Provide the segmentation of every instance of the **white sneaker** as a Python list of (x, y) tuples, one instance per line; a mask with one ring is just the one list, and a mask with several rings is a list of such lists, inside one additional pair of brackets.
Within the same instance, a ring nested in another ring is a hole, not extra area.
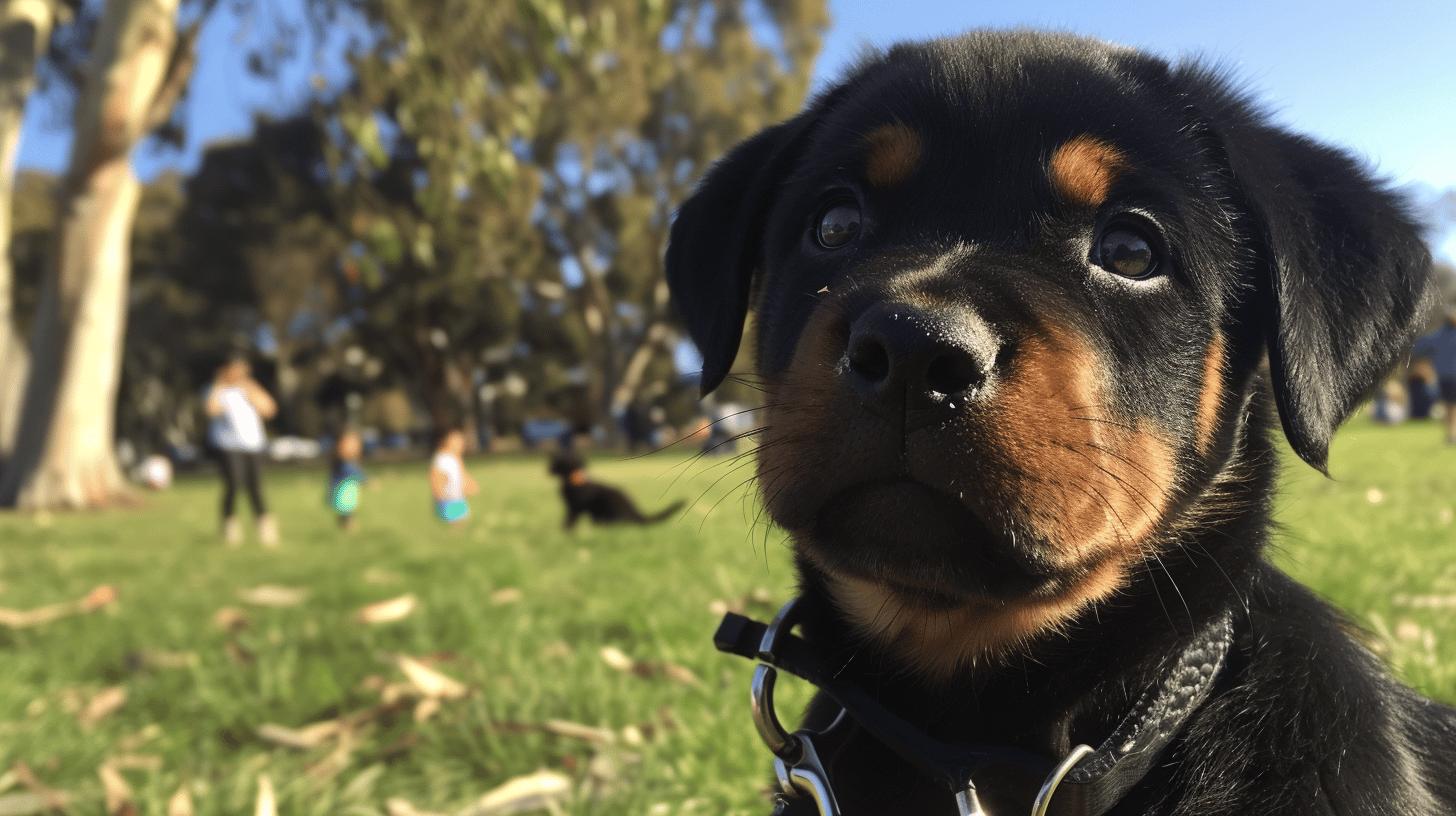
[(260, 517), (257, 521), (257, 528), (259, 541), (262, 546), (270, 548), (277, 547), (279, 543), (279, 535), (278, 526), (274, 517), (270, 514)]
[(243, 538), (243, 529), (240, 521), (235, 517), (224, 519), (222, 530), (222, 536), (226, 545), (230, 547), (236, 547), (242, 544)]

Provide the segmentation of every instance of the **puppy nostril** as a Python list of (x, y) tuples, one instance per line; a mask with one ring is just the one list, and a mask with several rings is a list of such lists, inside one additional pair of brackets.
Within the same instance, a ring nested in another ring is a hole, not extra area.
[(849, 355), (849, 366), (852, 371), (869, 382), (877, 383), (885, 379), (890, 374), (890, 361), (888, 353), (882, 343), (877, 338), (860, 338), (854, 343)]
[(977, 384), (981, 378), (981, 373), (972, 356), (954, 352), (947, 352), (936, 356), (930, 363), (925, 374), (925, 384), (930, 391), (944, 395), (954, 395), (970, 389)]

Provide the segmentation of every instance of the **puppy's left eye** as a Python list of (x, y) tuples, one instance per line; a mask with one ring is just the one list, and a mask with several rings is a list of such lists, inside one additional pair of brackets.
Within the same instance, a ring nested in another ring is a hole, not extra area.
[(1098, 241), (1096, 263), (1104, 269), (1120, 276), (1139, 280), (1149, 278), (1158, 273), (1160, 260), (1154, 244), (1140, 229), (1130, 226), (1118, 225), (1107, 229)]
[(826, 208), (819, 217), (815, 232), (817, 243), (824, 249), (838, 249), (848, 244), (856, 238), (860, 232), (861, 212), (859, 206), (851, 201), (841, 201)]

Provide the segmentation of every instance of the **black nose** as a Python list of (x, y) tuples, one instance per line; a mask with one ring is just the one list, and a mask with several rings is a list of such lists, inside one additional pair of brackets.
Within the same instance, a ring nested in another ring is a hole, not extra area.
[(951, 408), (975, 398), (988, 382), (997, 347), (994, 334), (970, 312), (932, 311), (897, 303), (880, 303), (869, 309), (852, 322), (847, 355), (849, 380), (864, 399), (892, 409), (920, 409), (943, 405)]

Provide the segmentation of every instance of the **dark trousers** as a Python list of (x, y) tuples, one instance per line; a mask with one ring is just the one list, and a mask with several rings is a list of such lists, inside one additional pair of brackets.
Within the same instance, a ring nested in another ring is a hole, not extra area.
[(240, 486), (247, 492), (255, 517), (260, 517), (268, 513), (260, 488), (261, 453), (219, 450), (217, 454), (224, 484), (224, 491), (222, 499), (222, 518), (227, 519), (232, 518), (234, 514), (236, 492)]

